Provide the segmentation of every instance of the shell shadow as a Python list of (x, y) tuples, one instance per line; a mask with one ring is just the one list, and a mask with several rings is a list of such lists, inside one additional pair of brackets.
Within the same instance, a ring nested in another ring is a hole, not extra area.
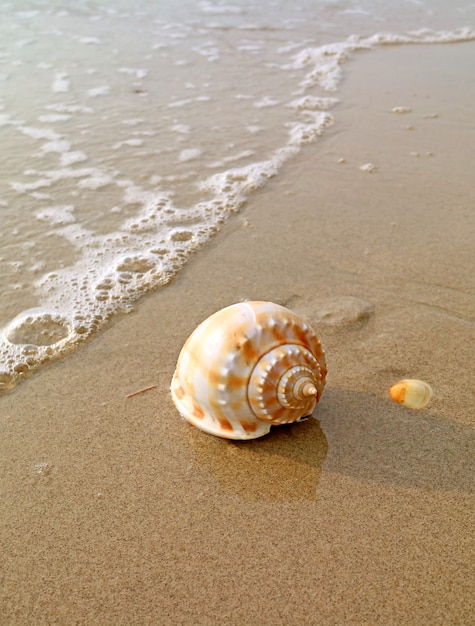
[(455, 492), (473, 495), (475, 491), (475, 430), (468, 426), (437, 417), (427, 409), (419, 411), (408, 409), (388, 399), (375, 397), (363, 392), (332, 388), (327, 388), (324, 397), (315, 410), (318, 420), (313, 417), (304, 422), (273, 428), (270, 434), (260, 439), (243, 442), (219, 439), (191, 427), (186, 428), (187, 437), (198, 467), (210, 475), (226, 490), (246, 500), (286, 502), (298, 500), (315, 501), (322, 470), (376, 483), (431, 492)]
[(187, 428), (187, 436), (198, 467), (209, 474), (227, 491), (233, 493), (246, 500), (284, 502), (296, 500), (316, 500), (317, 488), (328, 447), (327, 441), (318, 421), (312, 417), (305, 421), (275, 428), (264, 438), (247, 441), (236, 441), (221, 439), (204, 433), (194, 428)]
[(411, 410), (388, 399), (379, 398), (357, 391), (327, 388), (325, 395), (316, 412), (328, 442), (328, 453), (325, 461), (324, 470), (378, 483), (408, 488), (422, 489), (428, 491), (443, 491), (470, 494), (475, 493), (475, 430), (466, 425), (442, 419), (430, 413), (430, 409)]

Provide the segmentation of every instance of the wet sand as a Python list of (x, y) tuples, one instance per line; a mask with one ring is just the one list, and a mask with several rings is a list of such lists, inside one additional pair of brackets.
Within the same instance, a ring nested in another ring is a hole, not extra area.
[[(173, 284), (143, 300), (132, 314), (113, 321), (108, 330), (65, 360), (50, 365), (0, 400), (2, 486), (0, 539), (2, 556), (1, 623), (10, 625), (307, 624), (473, 624), (474, 431), (473, 346), (474, 334), (474, 159), (475, 43), (457, 45), (389, 47), (357, 55), (347, 68), (335, 125), (320, 142), (307, 148), (196, 256)], [(310, 421), (277, 429), (264, 439), (237, 444), (205, 435), (179, 417), (169, 395), (170, 381), (182, 342), (201, 320), (223, 306), (246, 298), (281, 302), (312, 321), (326, 350), (329, 368), (328, 388)], [(414, 412), (390, 401), (387, 388), (403, 377), (419, 377), (434, 386), (434, 399), (426, 409)], [(158, 387), (127, 399), (125, 395), (153, 383)], [(359, 169), (370, 162), (376, 167), (372, 174)], [(391, 112), (401, 105), (412, 110), (406, 113)]]

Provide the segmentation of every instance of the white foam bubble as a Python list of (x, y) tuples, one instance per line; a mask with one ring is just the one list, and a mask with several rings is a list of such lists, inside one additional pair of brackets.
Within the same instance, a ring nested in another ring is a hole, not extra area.
[(180, 151), (178, 160), (181, 162), (185, 162), (196, 159), (202, 155), (202, 150), (198, 148), (191, 148)]
[(51, 200), (52, 198), (53, 197), (49, 194), (44, 193), (40, 192), (34, 192), (34, 191), (29, 194), (32, 198), (34, 198), (38, 200)]
[(75, 216), (73, 215), (74, 209), (74, 205), (68, 205), (66, 206), (53, 206), (35, 212), (35, 216), (39, 219), (47, 222), (53, 225), (62, 225), (75, 222)]
[(110, 86), (106, 85), (102, 85), (104, 86), (100, 86), (93, 88), (92, 88), (87, 91), (88, 95), (92, 97), (96, 97), (106, 95), (110, 92)]
[(81, 43), (88, 45), (92, 45), (90, 44), (96, 45), (100, 45), (102, 44), (102, 40), (100, 38), (96, 37), (80, 37), (79, 39), (80, 43)]
[(241, 15), (245, 9), (235, 5), (217, 5), (206, 1), (198, 2), (199, 9), (204, 13), (212, 15)]
[(67, 167), (76, 163), (83, 162), (87, 160), (87, 156), (84, 152), (80, 151), (65, 151), (61, 156), (60, 163), (62, 167)]
[(51, 141), (57, 141), (61, 139), (61, 135), (51, 129), (45, 128), (40, 128), (24, 126), (23, 125), (18, 127), (18, 128), (22, 133), (31, 137), (35, 139), (45, 139)]
[(105, 172), (98, 170), (94, 170), (89, 176), (78, 181), (78, 187), (96, 190), (107, 185), (112, 182), (113, 178)]
[(272, 107), (277, 105), (280, 104), (280, 100), (278, 100), (269, 96), (264, 96), (264, 97), (260, 99), (253, 103), (253, 106), (257, 108), (263, 108)]
[(8, 326), (3, 330), (3, 336), (10, 344), (31, 346), (29, 353), (34, 355), (39, 347), (50, 346), (65, 341), (70, 333), (70, 325), (68, 320), (59, 312), (38, 307), (23, 312), (12, 320)]
[(211, 98), (208, 96), (197, 96), (199, 97), (191, 98), (177, 99), (168, 104), (168, 108), (176, 108), (183, 107), (190, 104), (194, 102), (208, 102)]
[(303, 144), (314, 141), (317, 137), (321, 136), (324, 130), (333, 124), (333, 116), (326, 112), (322, 111), (305, 111), (302, 115), (305, 121), (299, 122), (293, 122), (286, 124), (289, 128), (289, 145), (300, 146)]
[(28, 183), (10, 182), (10, 187), (19, 193), (24, 193), (45, 187), (48, 187), (52, 185), (53, 181), (52, 179), (47, 179), (43, 178), (31, 183)]
[(34, 181), (29, 183), (11, 182), (10, 186), (19, 193), (25, 193), (45, 187), (49, 187), (54, 183), (61, 180), (74, 179), (82, 179), (77, 184), (85, 188), (96, 189), (112, 181), (111, 175), (98, 168), (77, 168), (64, 167), (56, 169), (40, 172), (32, 169), (24, 174), (33, 175), (40, 174), (41, 177)]
[(6, 114), (0, 114), (0, 126), (5, 126), (10, 125), (14, 123), (10, 115)]
[(72, 105), (64, 103), (56, 103), (50, 104), (45, 106), (46, 109), (56, 111), (62, 113), (62, 112), (67, 113), (71, 113), (71, 114), (80, 112), (81, 113), (93, 113), (94, 109), (90, 107), (76, 104)]
[(41, 151), (45, 153), (50, 152), (65, 153), (70, 151), (71, 147), (70, 142), (64, 139), (58, 139), (56, 140), (50, 141), (42, 145)]
[(118, 149), (124, 146), (127, 146), (138, 147), (143, 145), (143, 140), (136, 138), (131, 138), (129, 139), (123, 140), (119, 142), (118, 142), (111, 147), (114, 149)]
[(348, 47), (345, 43), (335, 43), (311, 48), (307, 48), (294, 55), (292, 63), (284, 65), (282, 69), (300, 69), (311, 68), (306, 74), (304, 79), (300, 84), (302, 88), (307, 89), (318, 85), (327, 91), (335, 91), (340, 83), (342, 75), (341, 64), (347, 60), (350, 51)]
[(174, 124), (171, 128), (172, 131), (177, 132), (181, 134), (189, 134), (191, 131), (191, 127), (187, 124)]
[(185, 99), (182, 99), (176, 100), (168, 104), (168, 108), (182, 107), (193, 102), (193, 98), (189, 98)]
[(70, 87), (70, 82), (67, 74), (62, 72), (56, 74), (52, 86), (52, 91), (55, 93), (64, 93), (69, 91)]
[(140, 79), (144, 78), (148, 75), (148, 71), (147, 69), (139, 68), (121, 67), (118, 71), (125, 74), (134, 76), (138, 79)]
[(47, 123), (53, 123), (67, 120), (71, 118), (71, 116), (72, 115), (56, 113), (58, 114), (48, 114), (39, 116), (38, 119), (40, 122)]
[(225, 166), (226, 164), (238, 161), (242, 159), (248, 158), (254, 155), (256, 151), (250, 150), (243, 150), (237, 154), (224, 157), (220, 160), (208, 164), (208, 167), (212, 168), (216, 168)]
[(306, 95), (300, 98), (294, 100), (290, 102), (287, 106), (294, 109), (301, 110), (315, 110), (326, 111), (332, 107), (340, 101), (335, 98), (323, 97), (319, 97)]
[(15, 12), (15, 15), (20, 18), (25, 19), (31, 19), (38, 16), (40, 12), (37, 10), (31, 10), (29, 11), (25, 10), (23, 11), (19, 11)]
[(137, 125), (145, 121), (143, 118), (127, 118), (129, 119), (125, 119), (121, 120), (121, 123), (125, 125), (129, 125), (132, 126)]

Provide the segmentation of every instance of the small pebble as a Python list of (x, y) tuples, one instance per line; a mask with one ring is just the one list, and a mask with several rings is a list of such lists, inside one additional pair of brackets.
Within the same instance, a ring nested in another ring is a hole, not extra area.
[(361, 165), (359, 169), (364, 172), (367, 173), (374, 173), (376, 170), (376, 166), (372, 163), (367, 163), (362, 165)]

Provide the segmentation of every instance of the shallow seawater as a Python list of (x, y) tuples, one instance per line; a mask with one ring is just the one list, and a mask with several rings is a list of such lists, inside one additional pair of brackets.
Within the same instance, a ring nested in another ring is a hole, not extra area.
[(197, 247), (204, 245), (245, 201), (270, 178), (279, 175), (282, 164), (316, 141), (330, 125), (338, 124), (334, 109), (348, 59), (376, 46), (466, 41), (475, 38), (475, 4), (461, 0), (392, 3), (375, 0), (290, 0), (254, 2), (250, 0), (153, 2), (132, 0), (59, 2), (26, 0), (0, 3), (0, 126), (3, 156), (0, 165), (0, 390), (7, 390), (43, 362), (64, 353), (98, 330), (115, 312), (127, 310), (145, 293), (168, 283)]

